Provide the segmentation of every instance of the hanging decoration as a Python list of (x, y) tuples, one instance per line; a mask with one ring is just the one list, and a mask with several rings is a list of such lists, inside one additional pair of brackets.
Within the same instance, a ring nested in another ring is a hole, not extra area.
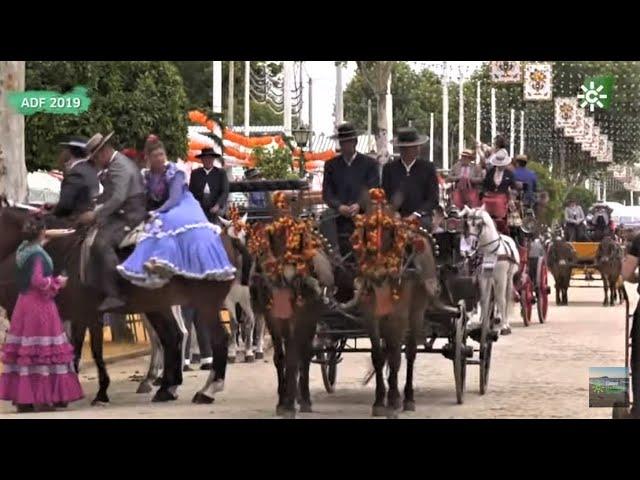
[(576, 112), (578, 107), (576, 98), (566, 97), (559, 97), (555, 99), (555, 112), (554, 119), (556, 128), (561, 128), (572, 127), (576, 121)]
[(565, 135), (571, 137), (575, 139), (584, 135), (584, 127), (585, 113), (584, 109), (577, 107), (575, 111), (574, 124), (571, 126), (564, 127), (564, 131)]
[(525, 65), (524, 88), (524, 100), (534, 101), (545, 100), (551, 100), (552, 96), (552, 65), (547, 63), (534, 63)]
[(491, 80), (495, 83), (518, 83), (522, 82), (522, 66), (520, 61), (492, 61), (490, 64)]

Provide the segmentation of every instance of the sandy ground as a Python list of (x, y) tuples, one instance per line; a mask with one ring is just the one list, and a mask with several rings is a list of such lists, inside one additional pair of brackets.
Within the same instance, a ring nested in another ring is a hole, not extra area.
[[(478, 367), (469, 365), (467, 373), (467, 391), (463, 406), (456, 403), (452, 363), (439, 354), (419, 355), (416, 365), (415, 381), (417, 412), (401, 413), (401, 418), (610, 418), (611, 408), (589, 408), (589, 367), (624, 366), (624, 306), (601, 307), (602, 291), (598, 289), (571, 289), (569, 307), (550, 306), (548, 323), (524, 327), (515, 309), (512, 318), (513, 334), (500, 339), (494, 346), (488, 394), (478, 395)], [(89, 368), (80, 374), (87, 398), (70, 406), (67, 410), (53, 413), (15, 414), (12, 406), (7, 402), (0, 404), (0, 418), (257, 418), (264, 419), (275, 418), (276, 392), (275, 370), (270, 359), (251, 364), (241, 363), (229, 365), (225, 391), (218, 394), (214, 404), (204, 406), (191, 404), (192, 395), (202, 386), (208, 372), (195, 371), (185, 374), (185, 383), (178, 391), (180, 398), (174, 402), (154, 405), (150, 402), (152, 394), (135, 395), (137, 384), (129, 378), (146, 370), (148, 357), (113, 364), (109, 366), (112, 383), (110, 389), (111, 404), (106, 407), (91, 407), (89, 403), (97, 389), (95, 369)], [(298, 418), (369, 418), (375, 385), (362, 386), (362, 380), (370, 365), (369, 353), (348, 354), (339, 366), (336, 393), (327, 395), (323, 387), (319, 367), (311, 365), (311, 388), (314, 413), (298, 414)], [(637, 302), (637, 294), (630, 292), (632, 305)]]

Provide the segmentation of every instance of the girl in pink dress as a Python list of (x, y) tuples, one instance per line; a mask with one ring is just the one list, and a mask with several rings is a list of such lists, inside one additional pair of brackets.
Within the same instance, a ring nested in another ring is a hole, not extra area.
[(57, 407), (65, 407), (67, 403), (83, 398), (83, 392), (73, 365), (73, 349), (65, 334), (54, 299), (59, 290), (66, 285), (67, 278), (62, 276), (54, 277), (52, 259), (42, 247), (45, 241), (44, 223), (38, 220), (29, 220), (24, 228), (25, 239), (16, 252), (17, 274), (17, 283), (20, 293), (11, 318), (11, 322), (2, 351), (2, 375), (0, 379), (0, 399), (11, 401), (17, 408), (19, 412), (51, 410)]

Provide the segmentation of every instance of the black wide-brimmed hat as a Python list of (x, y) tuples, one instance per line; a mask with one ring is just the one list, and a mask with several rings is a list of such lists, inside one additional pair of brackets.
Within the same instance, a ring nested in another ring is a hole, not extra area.
[(394, 138), (393, 145), (397, 147), (406, 147), (419, 146), (425, 144), (427, 141), (427, 136), (418, 134), (417, 130), (412, 127), (398, 129), (396, 138)]
[(353, 124), (349, 122), (345, 122), (337, 127), (337, 133), (329, 138), (331, 138), (340, 141), (344, 141), (348, 140), (357, 139), (359, 135), (359, 133), (355, 128)]
[(69, 136), (63, 141), (58, 144), (66, 147), (75, 147), (83, 149), (86, 149), (89, 140), (87, 137), (77, 136)]
[(222, 156), (219, 152), (212, 148), (206, 148), (202, 150), (200, 154), (196, 155), (196, 158), (211, 157), (217, 158), (221, 158)]

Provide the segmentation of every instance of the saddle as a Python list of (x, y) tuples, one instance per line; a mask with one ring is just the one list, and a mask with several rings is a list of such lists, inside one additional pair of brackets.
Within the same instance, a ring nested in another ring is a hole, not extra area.
[[(94, 225), (88, 232), (81, 245), (80, 268), (80, 279), (83, 284), (89, 284), (89, 268), (91, 256), (91, 250), (95, 240), (98, 231), (98, 227)], [(123, 256), (123, 250), (136, 246), (142, 238), (145, 233), (145, 222), (143, 221), (137, 226), (129, 231), (119, 245), (117, 253), (119, 257)]]

